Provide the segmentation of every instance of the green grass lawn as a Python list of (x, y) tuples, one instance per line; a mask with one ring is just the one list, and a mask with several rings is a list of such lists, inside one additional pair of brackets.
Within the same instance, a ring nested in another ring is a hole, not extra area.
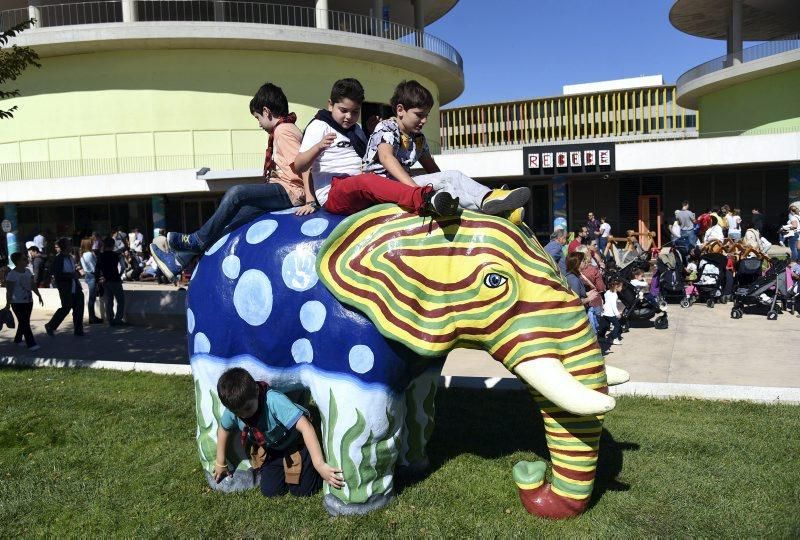
[(528, 395), (518, 392), (449, 390), (439, 393), (436, 434), (429, 448), (433, 467), (428, 478), (400, 487), (397, 499), (386, 509), (364, 517), (331, 518), (323, 511), (320, 494), (304, 501), (288, 497), (267, 500), (256, 491), (226, 495), (210, 491), (200, 470), (195, 442), (194, 390), (190, 378), (97, 370), (0, 370), (0, 536), (222, 536), (247, 537), (484, 536), (547, 536), (588, 537), (627, 536), (798, 537), (800, 524), (800, 407), (682, 400), (621, 399), (605, 423), (598, 476), (592, 505), (582, 517), (556, 523), (528, 515), (519, 502), (510, 472), (516, 461), (545, 455), (541, 424)]

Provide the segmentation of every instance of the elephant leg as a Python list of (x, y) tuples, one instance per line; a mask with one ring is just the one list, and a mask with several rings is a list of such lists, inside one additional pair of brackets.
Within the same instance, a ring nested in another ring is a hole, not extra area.
[(556, 406), (535, 391), (534, 398), (539, 406), (543, 417), (547, 444), (552, 462), (552, 483), (545, 482), (546, 462), (520, 462), (515, 465), (513, 475), (519, 490), (520, 499), (528, 511), (543, 517), (557, 519), (576, 516), (585, 510), (593, 489), (602, 425), (602, 416), (576, 416)]
[(429, 463), (426, 452), (426, 448), (434, 429), (435, 401), (441, 367), (441, 366), (426, 370), (421, 376), (412, 380), (405, 392), (405, 402), (406, 406), (405, 425), (401, 442), (398, 464), (402, 469), (403, 474), (412, 476), (417, 475), (427, 470)]
[(339, 490), (324, 483), (323, 505), (330, 516), (364, 514), (383, 507), (391, 501), (394, 485), (394, 472), (404, 417), (404, 407), (402, 396), (396, 397), (385, 391), (359, 388), (344, 388), (345, 383), (319, 384), (311, 390), (320, 409), (323, 445), (327, 463), (336, 468), (341, 468), (345, 486)]
[[(514, 479), (518, 486), (520, 499), (528, 511), (543, 517), (558, 519), (576, 516), (585, 510), (590, 498), (594, 483), (603, 418), (603, 413), (569, 412), (546, 397), (535, 388), (531, 391), (543, 417), (546, 440), (552, 463), (552, 483), (545, 482), (546, 462), (520, 462), (514, 466)], [(563, 367), (570, 379), (578, 382), (577, 388), (583, 387), (596, 391), (598, 395), (608, 394), (607, 381), (602, 357), (597, 354), (564, 363)], [(602, 411), (613, 407), (613, 399), (610, 404), (604, 405)]]

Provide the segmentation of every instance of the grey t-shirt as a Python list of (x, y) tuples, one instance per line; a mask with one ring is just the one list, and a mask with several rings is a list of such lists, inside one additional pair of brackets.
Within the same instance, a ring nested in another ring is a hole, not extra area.
[(685, 210), (681, 209), (676, 211), (675, 214), (677, 220), (680, 226), (681, 230), (688, 230), (693, 229), (694, 226), (695, 214), (689, 210)]

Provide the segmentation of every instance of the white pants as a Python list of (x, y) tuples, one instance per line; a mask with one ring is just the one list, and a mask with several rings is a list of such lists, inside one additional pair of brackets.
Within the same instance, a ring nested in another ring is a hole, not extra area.
[(459, 206), (464, 209), (473, 210), (480, 210), (483, 199), (492, 190), (482, 185), (459, 171), (451, 170), (435, 173), (412, 177), (415, 183), (420, 186), (432, 185), (434, 190), (443, 190), (448, 192), (454, 197), (459, 197)]

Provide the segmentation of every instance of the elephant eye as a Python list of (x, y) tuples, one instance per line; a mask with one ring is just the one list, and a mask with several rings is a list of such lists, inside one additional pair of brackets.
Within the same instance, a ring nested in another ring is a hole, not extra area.
[(499, 274), (493, 273), (488, 273), (484, 279), (484, 283), (487, 287), (492, 288), (497, 288), (501, 286), (507, 282), (507, 278)]

